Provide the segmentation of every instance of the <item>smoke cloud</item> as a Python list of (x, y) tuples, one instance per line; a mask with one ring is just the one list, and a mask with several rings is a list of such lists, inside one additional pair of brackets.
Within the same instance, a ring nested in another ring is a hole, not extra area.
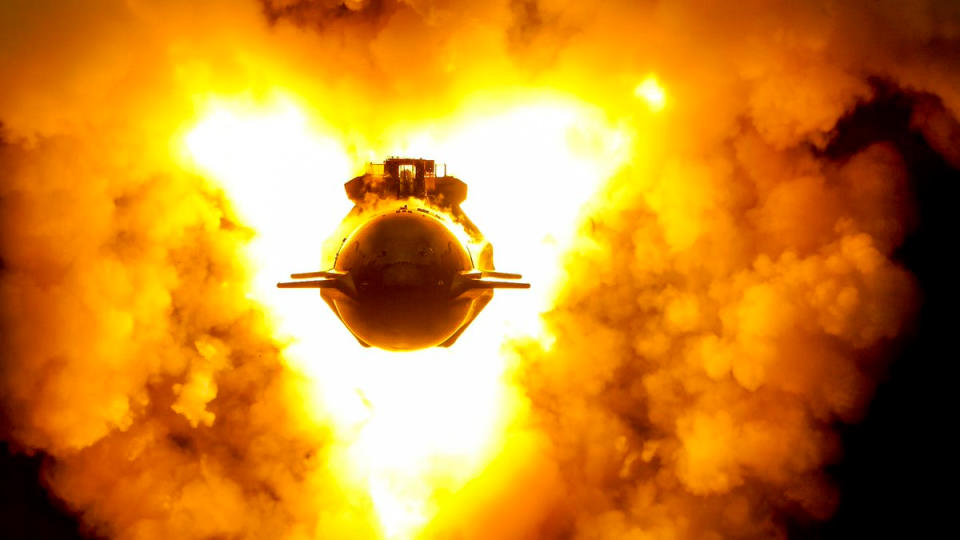
[[(515, 412), (500, 429), (493, 457), (453, 487), (434, 482), (428, 519), (411, 533), (421, 538), (709, 538), (782, 536), (789, 516), (828, 519), (840, 496), (823, 469), (843, 455), (834, 426), (860, 420), (899, 336), (908, 328), (920, 300), (917, 286), (893, 255), (917, 222), (908, 172), (895, 146), (881, 141), (842, 150), (830, 146), (840, 120), (888, 86), (913, 97), (912, 127), (954, 166), (960, 166), (960, 5), (954, 2), (632, 2), (368, 0), (163, 2), (4, 2), (0, 8), (0, 322), (3, 357), (0, 374), (7, 440), (23, 452), (42, 451), (52, 456), (42, 479), (91, 532), (113, 538), (373, 538), (396, 536), (378, 520), (377, 494), (350, 479), (336, 425), (303, 412), (312, 399), (308, 377), (284, 357), (287, 344), (249, 289), (253, 271), (246, 250), (260, 233), (224, 186), (181, 163), (176, 143), (202, 115), (212, 95), (266, 100), (277, 87), (294, 96), (337, 139), (354, 165), (395, 144), (407, 127), (442, 122), (474, 97), (548, 91), (583, 104), (628, 136), (609, 177), (567, 217), (574, 229), (542, 320), (546, 336), (501, 338)], [(517, 179), (545, 198), (502, 203), (535, 224), (554, 194), (577, 188), (533, 175)], [(634, 89), (652, 73), (666, 90), (664, 110), (655, 112)], [(578, 132), (568, 136), (583, 149), (606, 145)], [(485, 179), (462, 176), (474, 191)], [(470, 214), (483, 231), (496, 227)], [(522, 272), (520, 259), (502, 263)]]

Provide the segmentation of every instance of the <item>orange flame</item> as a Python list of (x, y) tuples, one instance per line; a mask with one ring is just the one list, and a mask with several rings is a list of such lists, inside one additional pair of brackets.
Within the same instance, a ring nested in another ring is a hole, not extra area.
[[(837, 3), (827, 10), (801, 2), (749, 4), (689, 2), (650, 3), (259, 0), (198, 2), (139, 0), (107, 3), (93, 11), (83, 2), (6, 2), (0, 9), (0, 305), (4, 347), (0, 399), (12, 444), (53, 456), (43, 481), (95, 533), (123, 539), (284, 538), (657, 538), (769, 537), (786, 508), (824, 519), (836, 503), (823, 467), (838, 455), (834, 422), (855, 422), (868, 402), (889, 347), (910, 319), (916, 288), (893, 254), (912, 227), (910, 177), (897, 142), (830, 142), (858, 120), (850, 111), (879, 97), (878, 79), (914, 110), (910, 128), (955, 164), (960, 98), (952, 57), (942, 52), (955, 38), (956, 12), (904, 3)], [(317, 295), (289, 293), (273, 286), (290, 273), (328, 267), (350, 204), (341, 185), (368, 163), (396, 154), (435, 159), (470, 186), (463, 209), (494, 247), (498, 268), (522, 273), (532, 289), (496, 297), (452, 349), (396, 354), (361, 349)]]

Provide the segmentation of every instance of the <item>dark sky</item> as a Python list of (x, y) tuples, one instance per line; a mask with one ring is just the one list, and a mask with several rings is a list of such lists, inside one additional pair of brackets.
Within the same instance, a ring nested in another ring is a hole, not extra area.
[(867, 417), (859, 424), (839, 427), (844, 439), (844, 460), (828, 469), (842, 490), (841, 503), (834, 517), (827, 523), (797, 525), (794, 538), (927, 537), (936, 533), (948, 517), (940, 511), (951, 488), (942, 459), (951, 423), (947, 419), (947, 385), (952, 383), (947, 370), (953, 356), (947, 340), (953, 309), (947, 296), (948, 280), (955, 279), (956, 271), (945, 251), (955, 245), (956, 188), (960, 180), (960, 170), (953, 169), (918, 133), (910, 129), (910, 116), (918, 97), (882, 87), (878, 100), (863, 106), (838, 124), (837, 134), (828, 151), (843, 154), (870, 141), (892, 141), (906, 160), (919, 216), (918, 226), (897, 252), (897, 259), (917, 277), (924, 300), (913, 330), (902, 342), (890, 346), (902, 347), (870, 405)]

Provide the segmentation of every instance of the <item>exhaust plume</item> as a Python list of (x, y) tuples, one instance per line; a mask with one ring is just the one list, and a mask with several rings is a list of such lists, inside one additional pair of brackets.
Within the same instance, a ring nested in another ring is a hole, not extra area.
[[(838, 122), (889, 89), (910, 99), (912, 128), (956, 167), (960, 109), (960, 7), (954, 2), (713, 3), (405, 0), (118, 1), (6, 2), (0, 9), (0, 330), (4, 436), (18, 451), (48, 454), (42, 482), (93, 534), (116, 539), (193, 538), (710, 538), (783, 536), (789, 518), (828, 519), (841, 496), (823, 469), (843, 454), (835, 425), (858, 422), (920, 300), (915, 279), (897, 262), (896, 250), (917, 223), (909, 172), (895, 144), (871, 138), (849, 147), (837, 144)], [(317, 297), (284, 295), (272, 286), (288, 272), (327, 267), (339, 244), (338, 225), (350, 206), (341, 183), (391, 153), (438, 159), (471, 187), (464, 209), (494, 246), (498, 262), (532, 280), (530, 295), (496, 299), (450, 351), (397, 354), (360, 350)]]

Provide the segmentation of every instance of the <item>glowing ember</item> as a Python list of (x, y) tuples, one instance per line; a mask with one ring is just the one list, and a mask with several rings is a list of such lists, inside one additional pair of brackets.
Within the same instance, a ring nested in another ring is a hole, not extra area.
[(636, 86), (634, 92), (635, 96), (644, 100), (653, 112), (659, 112), (665, 107), (667, 98), (665, 91), (660, 85), (655, 77), (652, 75)]

